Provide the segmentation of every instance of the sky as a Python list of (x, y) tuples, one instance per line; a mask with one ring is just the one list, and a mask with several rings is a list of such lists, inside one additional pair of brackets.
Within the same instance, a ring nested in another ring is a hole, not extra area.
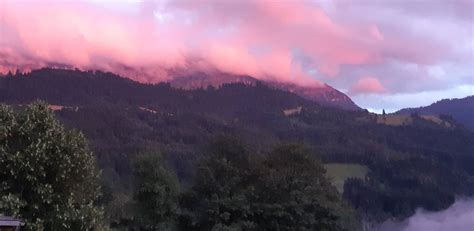
[(28, 70), (47, 66), (111, 71), (142, 82), (156, 82), (169, 80), (171, 71), (221, 71), (235, 74), (250, 75), (263, 80), (272, 80), (317, 86), (321, 83), (326, 83), (347, 94), (361, 107), (378, 112), (384, 109), (389, 112), (403, 108), (426, 105), (444, 98), (456, 98), (474, 95), (474, 0), (318, 0), (314, 1), (292, 0), (204, 0), (164, 1), (142, 0), (0, 0), (0, 72), (16, 69)]

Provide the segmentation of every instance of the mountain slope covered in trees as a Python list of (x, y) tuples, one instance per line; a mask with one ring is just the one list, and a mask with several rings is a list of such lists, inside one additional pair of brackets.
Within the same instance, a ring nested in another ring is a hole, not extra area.
[(218, 88), (186, 90), (173, 88), (170, 84), (141, 84), (109, 73), (43, 69), (25, 75), (21, 74), (0, 78), (0, 102), (19, 107), (37, 99), (44, 100), (53, 106), (59, 119), (69, 127), (79, 129), (88, 139), (102, 169), (106, 196), (104, 201), (109, 211), (115, 212), (111, 219), (119, 220), (127, 215), (119, 213), (121, 207), (132, 197), (133, 173), (132, 160), (141, 152), (149, 150), (159, 150), (173, 167), (182, 185), (191, 185), (195, 180), (196, 161), (200, 159), (206, 145), (216, 136), (223, 134), (232, 134), (241, 138), (253, 156), (265, 155), (277, 144), (283, 142), (305, 143), (313, 154), (325, 163), (352, 163), (368, 166), (367, 178), (350, 179), (345, 182), (343, 196), (368, 221), (378, 221), (390, 217), (407, 217), (420, 207), (430, 210), (439, 210), (449, 207), (458, 195), (474, 195), (474, 136), (472, 132), (457, 126), (447, 127), (416, 115), (412, 116), (411, 123), (395, 126), (379, 123), (380, 116), (364, 111), (347, 111), (323, 106), (292, 93), (276, 89), (260, 83), (252, 85), (241, 83), (225, 84)]
[(222, 73), (194, 73), (196, 74), (179, 76), (174, 78), (169, 82), (173, 87), (185, 89), (193, 89), (206, 88), (210, 86), (219, 87), (224, 84), (237, 83), (243, 83), (249, 85), (254, 85), (258, 82), (267, 86), (285, 91), (291, 92), (301, 97), (325, 106), (350, 110), (361, 110), (361, 108), (354, 103), (348, 96), (326, 84), (303, 86), (296, 84), (272, 81), (261, 81), (249, 76), (239, 76)]
[(474, 96), (469, 96), (464, 98), (458, 99), (447, 99), (441, 100), (432, 104), (428, 106), (416, 108), (407, 108), (396, 112), (396, 114), (409, 114), (416, 113), (426, 115), (449, 115), (464, 125), (468, 128), (474, 131)]

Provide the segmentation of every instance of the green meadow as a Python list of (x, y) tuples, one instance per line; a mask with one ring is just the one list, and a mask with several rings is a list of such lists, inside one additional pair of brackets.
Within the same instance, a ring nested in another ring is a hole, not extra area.
[(327, 175), (328, 177), (332, 183), (342, 195), (343, 192), (345, 180), (349, 178), (364, 178), (368, 172), (368, 169), (366, 165), (353, 164), (330, 163), (332, 164), (325, 164), (324, 166), (327, 171)]

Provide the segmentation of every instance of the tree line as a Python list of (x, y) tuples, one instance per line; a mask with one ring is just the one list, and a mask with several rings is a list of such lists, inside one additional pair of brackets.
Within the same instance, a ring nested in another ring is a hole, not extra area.
[(129, 202), (128, 217), (109, 224), (103, 209), (104, 203), (100, 181), (100, 172), (84, 137), (80, 132), (63, 128), (45, 102), (36, 102), (18, 111), (5, 106), (0, 106), (0, 176), (2, 180), (0, 191), (0, 213), (19, 217), (25, 221), (25, 230), (105, 230), (112, 228), (127, 230), (356, 230), (360, 225), (354, 211), (345, 203), (326, 177), (321, 162), (302, 144), (281, 144), (265, 155), (255, 154), (236, 136), (224, 135), (217, 137), (210, 143), (197, 163), (193, 183), (185, 186), (180, 183), (175, 173), (157, 149), (138, 153), (133, 160), (133, 200)]
[[(455, 196), (474, 196), (474, 133), (459, 126), (452, 119), (441, 116), (442, 120), (455, 126), (447, 127), (413, 114), (410, 124), (391, 126), (377, 123), (377, 115), (364, 111), (347, 111), (324, 107), (290, 93), (260, 85), (228, 84), (218, 88), (187, 90), (175, 89), (167, 84), (141, 84), (109, 73), (43, 69), (27, 74), (18, 74), (0, 79), (0, 101), (7, 103), (20, 110), (28, 103), (38, 99), (46, 99), (48, 103), (72, 107), (54, 112), (58, 119), (68, 129), (79, 129), (85, 136), (102, 172), (100, 179), (102, 195), (98, 203), (103, 206), (106, 222), (118, 225), (132, 222), (130, 215), (133, 208), (135, 182), (134, 163), (139, 153), (159, 152), (166, 163), (175, 172), (180, 184), (180, 194), (194, 185), (198, 165), (211, 140), (220, 134), (237, 134), (242, 140), (251, 156), (266, 156), (283, 142), (303, 142), (310, 148), (312, 157), (321, 158), (322, 163), (353, 163), (367, 166), (369, 171), (366, 179), (351, 179), (347, 181), (343, 196), (365, 219), (376, 222), (392, 217), (405, 218), (413, 214), (419, 207), (430, 211), (445, 209), (452, 203)], [(284, 110), (301, 107), (300, 112), (290, 115), (284, 115)]]

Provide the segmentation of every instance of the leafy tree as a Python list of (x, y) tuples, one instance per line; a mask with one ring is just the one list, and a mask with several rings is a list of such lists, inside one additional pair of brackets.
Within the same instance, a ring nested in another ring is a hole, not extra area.
[(82, 134), (75, 131), (65, 130), (61, 124), (57, 121), (46, 103), (37, 102), (30, 105), (24, 110), (20, 112), (15, 112), (7, 106), (0, 106), (0, 177), (1, 181), (0, 186), (0, 212), (21, 217), (26, 223), (26, 230), (85, 230), (93, 228), (101, 222), (102, 210), (94, 204), (100, 193), (99, 174), (93, 154), (89, 151), (86, 141)]
[[(416, 208), (435, 210), (446, 208), (454, 201), (455, 196), (474, 196), (474, 133), (461, 128), (459, 124), (441, 115), (444, 124), (438, 124), (419, 116), (410, 123), (394, 126), (376, 123), (383, 116), (360, 111), (345, 111), (321, 106), (290, 93), (268, 87), (239, 84), (226, 84), (213, 90), (185, 90), (172, 88), (170, 84), (142, 84), (122, 78), (111, 73), (52, 69), (43, 69), (24, 74), (16, 74), (0, 78), (0, 101), (13, 105), (25, 104), (39, 98), (47, 100), (52, 104), (63, 105), (65, 109), (54, 112), (66, 126), (80, 129), (90, 141), (90, 146), (96, 154), (99, 166), (103, 168), (103, 180), (110, 189), (111, 198), (102, 201), (117, 223), (124, 217), (131, 218), (134, 213), (130, 212), (132, 197), (133, 174), (131, 161), (136, 153), (144, 147), (158, 149), (167, 155), (181, 182), (192, 184), (195, 173), (195, 160), (201, 158), (197, 151), (218, 133), (238, 133), (253, 149), (264, 152), (280, 141), (302, 141), (321, 151), (321, 157), (324, 162), (353, 163), (366, 165), (369, 169), (369, 180), (348, 184), (345, 190), (346, 198), (360, 211), (366, 210), (378, 219), (386, 219), (392, 216), (405, 218), (415, 212)], [(401, 114), (419, 113), (428, 114), (447, 112), (460, 121), (466, 122), (471, 110), (466, 109), (467, 101), (459, 105), (463, 110), (448, 107), (441, 111), (409, 110)], [(18, 213), (24, 202), (14, 195), (5, 194), (1, 207), (10, 214)], [(285, 117), (282, 111), (302, 106), (301, 112), (290, 117)], [(249, 190), (257, 183), (250, 183)], [(365, 192), (370, 192), (372, 196), (366, 196)]]
[(166, 230), (172, 228), (177, 210), (177, 203), (179, 188), (179, 184), (176, 175), (166, 167), (164, 160), (160, 153), (155, 153), (151, 152), (139, 155), (135, 161), (134, 166), (135, 185), (134, 198), (136, 201), (136, 212), (138, 220), (143, 227), (147, 230)]
[(212, 142), (210, 146), (198, 165), (194, 185), (189, 193), (183, 196), (182, 205), (184, 210), (181, 218), (181, 222), (184, 230), (248, 230), (252, 227), (252, 223), (249, 217), (251, 213), (248, 199), (253, 187), (251, 183), (252, 175), (251, 166), (252, 164), (249, 158), (249, 152), (239, 139), (231, 136), (221, 136)]
[(258, 224), (259, 230), (358, 230), (360, 226), (356, 220), (353, 212), (341, 199), (335, 188), (331, 185), (325, 174), (325, 170), (322, 165), (318, 160), (314, 159), (308, 149), (301, 145), (297, 144), (285, 144), (278, 147), (271, 152), (262, 164), (261, 180), (256, 186), (258, 189), (254, 211), (258, 211), (255, 220)]
[(325, 171), (321, 164), (310, 157), (310, 153), (300, 145), (285, 145), (277, 148), (266, 159), (250, 158), (248, 149), (237, 139), (230, 137), (221, 137), (212, 144), (206, 156), (199, 165), (195, 183), (190, 194), (184, 198), (184, 207), (188, 209), (187, 223), (192, 225), (184, 230), (206, 230), (358, 230), (359, 225), (354, 217), (353, 211), (341, 201), (340, 197), (335, 189), (324, 176)]

